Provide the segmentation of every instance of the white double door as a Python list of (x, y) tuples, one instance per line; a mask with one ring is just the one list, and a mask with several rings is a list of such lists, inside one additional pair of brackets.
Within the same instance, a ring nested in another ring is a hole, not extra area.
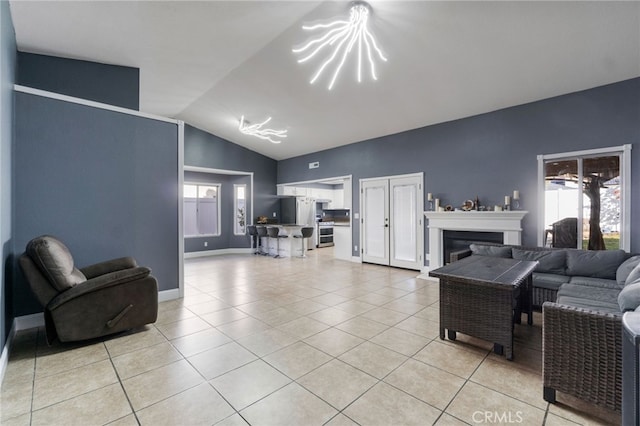
[(424, 264), (422, 256), (424, 238), (422, 217), (424, 208), (422, 185), (423, 178), (421, 174), (375, 179), (361, 180), (361, 207), (362, 261), (366, 262), (412, 269), (421, 270)]

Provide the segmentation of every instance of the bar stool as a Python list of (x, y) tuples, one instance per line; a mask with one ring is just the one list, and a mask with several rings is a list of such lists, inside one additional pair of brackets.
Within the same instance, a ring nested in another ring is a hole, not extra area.
[(258, 236), (257, 227), (254, 225), (248, 225), (247, 227), (248, 233), (251, 238), (251, 247), (253, 250), (253, 254), (259, 254), (258, 247)]
[(314, 228), (312, 227), (304, 227), (300, 229), (301, 234), (297, 235), (295, 235), (292, 237), (301, 239), (302, 251), (302, 255), (299, 257), (307, 257), (306, 254), (304, 240), (311, 237), (313, 234)]
[(275, 237), (277, 243), (276, 248), (276, 255), (273, 257), (277, 258), (281, 257), (279, 254), (280, 250), (279, 245), (279, 240), (282, 238), (288, 238), (288, 235), (279, 235), (280, 229), (277, 227), (270, 227), (266, 229), (268, 230), (267, 231), (270, 239)]
[[(259, 241), (259, 248), (258, 253), (262, 255), (268, 255), (268, 236), (267, 227), (265, 226), (257, 226), (257, 233)], [(263, 237), (267, 237), (267, 249), (266, 253), (264, 250), (264, 246), (262, 244), (262, 239)]]

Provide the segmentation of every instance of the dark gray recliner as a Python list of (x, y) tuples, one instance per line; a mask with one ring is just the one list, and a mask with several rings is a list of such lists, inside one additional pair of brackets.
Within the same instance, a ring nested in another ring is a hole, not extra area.
[(135, 260), (130, 257), (118, 258), (79, 269), (75, 267), (73, 259), (67, 247), (55, 237), (44, 235), (31, 240), (19, 260), (20, 265), (33, 292), (44, 308), (47, 343), (51, 344), (57, 338), (62, 342), (83, 340), (115, 333), (155, 322), (157, 318), (158, 304), (157, 280), (150, 273), (150, 268), (138, 266)]

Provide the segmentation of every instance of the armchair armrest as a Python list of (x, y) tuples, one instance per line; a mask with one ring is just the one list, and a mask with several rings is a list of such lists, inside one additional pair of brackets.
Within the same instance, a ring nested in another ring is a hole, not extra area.
[(50, 301), (46, 308), (51, 311), (71, 300), (86, 294), (103, 289), (114, 286), (142, 279), (150, 275), (151, 270), (146, 267), (137, 267), (116, 271), (102, 275), (88, 280), (60, 294)]
[(80, 268), (80, 270), (85, 276), (89, 280), (96, 277), (113, 272), (136, 267), (138, 266), (136, 260), (131, 257), (123, 257), (99, 263)]

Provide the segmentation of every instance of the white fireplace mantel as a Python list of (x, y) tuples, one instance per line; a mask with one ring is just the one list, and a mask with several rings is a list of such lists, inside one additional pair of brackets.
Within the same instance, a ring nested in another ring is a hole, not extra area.
[(429, 270), (435, 269), (442, 266), (443, 252), (443, 230), (489, 232), (502, 232), (504, 244), (521, 245), (521, 235), (522, 231), (521, 222), (527, 211), (516, 210), (514, 211), (468, 211), (441, 212), (427, 211), (423, 213), (428, 220), (429, 236)]

